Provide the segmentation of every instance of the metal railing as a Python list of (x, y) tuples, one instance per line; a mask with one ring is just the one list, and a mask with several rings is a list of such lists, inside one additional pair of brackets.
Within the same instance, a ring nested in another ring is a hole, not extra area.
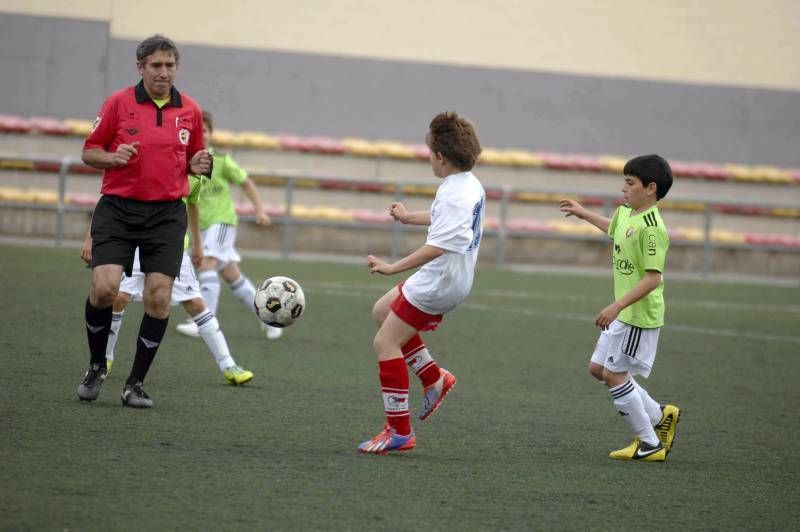
[[(402, 201), (409, 196), (430, 196), (435, 182), (412, 182), (408, 181), (376, 182), (359, 179), (348, 179), (324, 177), (306, 173), (286, 173), (277, 172), (250, 175), (259, 186), (284, 187), (285, 214), (275, 218), (273, 223), (282, 226), (282, 241), (281, 252), (284, 258), (291, 257), (294, 246), (294, 227), (299, 226), (320, 226), (350, 228), (366, 228), (385, 227), (391, 236), (390, 253), (395, 258), (401, 254), (402, 233), (416, 228), (395, 223), (389, 224), (375, 222), (298, 218), (292, 214), (296, 188), (357, 193), (363, 192), (391, 195), (394, 201)], [(514, 199), (534, 195), (556, 195), (581, 196), (583, 192), (564, 188), (526, 188), (503, 186), (499, 187), (487, 187), (487, 203), (499, 202), (497, 225), (485, 228), (485, 234), (497, 238), (495, 263), (502, 269), (507, 263), (509, 240), (516, 237), (565, 240), (606, 241), (604, 234), (567, 234), (556, 232), (534, 232), (515, 230), (508, 225), (514, 204), (530, 204), (535, 202)], [(34, 208), (42, 210), (55, 210), (56, 216), (54, 243), (60, 246), (64, 240), (64, 219), (67, 212), (92, 212), (93, 205), (71, 205), (67, 200), (67, 183), (70, 177), (98, 177), (99, 173), (84, 166), (80, 161), (70, 158), (57, 160), (22, 157), (0, 158), (0, 170), (35, 171), (58, 174), (58, 199), (56, 204), (22, 204), (14, 202), (0, 202), (0, 208)], [(719, 248), (775, 251), (787, 253), (800, 253), (800, 246), (757, 245), (733, 242), (719, 242), (712, 239), (714, 220), (721, 208), (728, 211), (735, 206), (743, 212), (774, 209), (792, 212), (800, 210), (800, 205), (735, 201), (700, 200), (696, 198), (679, 199), (671, 198), (670, 203), (678, 205), (682, 202), (695, 206), (691, 209), (697, 213), (698, 201), (702, 203), (703, 241), (679, 240), (674, 244), (703, 248), (702, 274), (713, 272), (713, 251)], [(606, 195), (591, 193), (592, 201), (602, 200), (602, 209), (605, 217), (612, 214), (619, 200), (619, 194)], [(240, 218), (245, 221), (255, 220), (253, 216), (244, 215)]]

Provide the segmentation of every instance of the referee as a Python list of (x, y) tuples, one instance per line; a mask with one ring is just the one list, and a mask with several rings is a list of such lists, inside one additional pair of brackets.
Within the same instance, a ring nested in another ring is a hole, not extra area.
[(123, 89), (111, 95), (103, 104), (83, 148), (82, 159), (87, 165), (104, 170), (100, 199), (95, 209), (91, 226), (91, 257), (86, 257), (92, 269), (91, 286), (85, 306), (85, 317), (91, 364), (77, 390), (78, 398), (91, 402), (98, 397), (107, 374), (105, 354), (112, 318), (112, 305), (117, 295), (123, 271), (130, 276), (135, 248), (140, 248), (141, 269), (146, 275), (143, 297), (144, 313), (138, 334), (134, 363), (121, 395), (123, 405), (138, 408), (150, 408), (153, 403), (143, 389), (143, 382), (164, 335), (168, 322), (172, 284), (180, 269), (187, 222), (186, 208), (181, 198), (188, 194), (188, 174), (209, 174), (212, 161), (203, 143), (203, 126), (201, 110), (196, 102), (173, 88), (180, 57), (174, 42), (159, 34), (141, 41), (136, 50), (137, 65), (141, 80), (136, 86)]

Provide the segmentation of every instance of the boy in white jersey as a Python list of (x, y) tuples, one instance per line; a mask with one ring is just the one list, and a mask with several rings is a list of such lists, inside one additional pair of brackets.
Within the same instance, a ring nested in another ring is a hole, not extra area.
[(589, 364), (589, 374), (607, 384), (615, 406), (636, 435), (627, 447), (609, 453), (610, 458), (649, 461), (663, 461), (671, 449), (680, 412), (675, 405), (660, 406), (634, 379), (635, 374), (648, 378), (655, 358), (660, 329), (664, 324), (663, 272), (670, 239), (656, 203), (666, 195), (674, 180), (668, 162), (656, 154), (632, 158), (623, 169), (624, 178), (623, 191), (625, 204), (617, 208), (611, 220), (588, 210), (572, 199), (560, 200), (560, 210), (568, 216), (573, 215), (589, 222), (608, 234), (613, 240), (612, 266), (614, 273), (615, 301), (600, 311), (595, 322), (602, 330)]
[[(255, 287), (249, 278), (243, 275), (238, 265), (241, 259), (235, 247), (238, 220), (230, 188), (231, 184), (241, 186), (252, 204), (257, 225), (270, 225), (270, 219), (264, 208), (255, 185), (244, 170), (229, 155), (211, 150), (213, 162), (210, 182), (204, 185), (204, 191), (199, 200), (200, 214), (200, 228), (202, 232), (203, 258), (198, 268), (198, 276), (203, 297), (210, 311), (216, 314), (220, 292), (219, 274), (225, 280), (235, 296), (249, 312), (254, 313)], [(213, 130), (213, 117), (209, 112), (203, 111), (204, 139), (206, 146), (211, 146), (211, 137)], [(197, 326), (192, 319), (177, 326), (178, 332), (196, 337), (200, 335)], [(269, 326), (258, 321), (268, 339), (278, 339), (282, 334), (283, 329)]]
[(435, 116), (426, 137), (433, 173), (444, 180), (438, 189), (430, 211), (408, 212), (402, 203), (392, 203), (390, 213), (400, 223), (429, 226), (426, 244), (392, 265), (370, 254), (366, 260), (370, 272), (390, 275), (421, 267), (416, 273), (390, 290), (374, 304), (373, 316), (380, 327), (372, 343), (379, 363), (379, 374), (387, 423), (379, 434), (357, 446), (360, 452), (376, 454), (412, 450), (416, 445), (416, 437), (410, 423), (408, 365), (420, 379), (424, 388), (424, 400), (420, 419), (425, 420), (438, 409), (443, 399), (456, 383), (454, 375), (438, 366), (429, 353), (419, 334), (423, 331), (436, 329), (444, 314), (451, 311), (466, 298), (471, 289), (482, 232), (485, 202), (485, 193), (480, 181), (470, 172), (482, 150), (472, 122), (448, 111)]
[[(197, 202), (202, 188), (202, 178), (190, 176), (190, 193), (185, 199), (192, 241), (192, 259), (187, 252), (189, 240), (187, 234), (179, 276), (174, 281), (171, 296), (173, 306), (180, 303), (198, 326), (200, 333), (224, 377), (230, 384), (239, 385), (249, 382), (254, 376), (252, 372), (237, 365), (230, 353), (226, 340), (213, 313), (207, 308), (200, 294), (200, 288), (191, 262), (199, 263), (202, 256), (202, 249), (200, 245)], [(139, 250), (136, 249), (130, 278), (123, 273), (118, 293), (113, 304), (111, 328), (106, 348), (106, 363), (109, 373), (112, 367), (116, 345), (125, 309), (132, 298), (141, 300), (145, 285), (145, 273), (141, 271), (139, 259)], [(91, 259), (91, 235), (88, 231), (83, 245), (81, 255), (88, 263)], [(140, 406), (146, 407), (153, 406), (148, 396)]]

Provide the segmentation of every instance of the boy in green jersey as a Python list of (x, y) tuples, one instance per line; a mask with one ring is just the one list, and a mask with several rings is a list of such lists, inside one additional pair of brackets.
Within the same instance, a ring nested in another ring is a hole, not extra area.
[(660, 329), (664, 324), (663, 273), (669, 238), (656, 203), (666, 195), (674, 180), (668, 162), (658, 155), (644, 155), (628, 160), (623, 170), (624, 178), (623, 191), (625, 204), (617, 208), (611, 220), (585, 208), (573, 199), (560, 200), (560, 210), (568, 216), (573, 215), (590, 223), (608, 234), (613, 241), (612, 265), (614, 276), (615, 301), (600, 311), (595, 322), (602, 330), (589, 364), (589, 374), (607, 384), (615, 406), (635, 433), (635, 439), (626, 447), (610, 453), (610, 458), (649, 461), (663, 461), (671, 448), (680, 411), (675, 405), (660, 406), (634, 379), (634, 375), (649, 376), (655, 358)]
[[(241, 259), (235, 247), (238, 219), (231, 192), (231, 185), (241, 186), (253, 206), (256, 223), (263, 226), (270, 225), (270, 219), (264, 208), (255, 185), (244, 170), (229, 155), (211, 150), (213, 162), (210, 182), (205, 184), (199, 200), (200, 214), (200, 227), (202, 234), (203, 258), (198, 268), (198, 275), (202, 296), (211, 312), (216, 314), (220, 292), (220, 276), (225, 280), (235, 296), (249, 312), (254, 312), (255, 287), (251, 280), (243, 275), (238, 265)], [(203, 111), (203, 126), (205, 146), (210, 146), (213, 129), (213, 117), (209, 112)], [(177, 326), (177, 331), (190, 336), (199, 336), (198, 326), (190, 320)], [(268, 339), (278, 339), (282, 334), (282, 329), (259, 322)]]

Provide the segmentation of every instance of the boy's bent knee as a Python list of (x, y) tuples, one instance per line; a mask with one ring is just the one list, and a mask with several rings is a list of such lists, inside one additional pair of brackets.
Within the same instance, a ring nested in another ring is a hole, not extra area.
[(604, 367), (600, 365), (590, 361), (588, 368), (590, 375), (600, 381), (604, 381)]
[(183, 301), (182, 304), (187, 313), (193, 318), (203, 312), (207, 308), (202, 298), (194, 298), (194, 299)]
[(389, 308), (382, 304), (380, 299), (373, 307), (372, 311), (372, 315), (377, 324), (381, 324), (385, 321)]
[(373, 310), (372, 316), (376, 324), (379, 326), (384, 322), (385, 316), (382, 316)]
[(602, 376), (604, 381), (609, 388), (612, 388), (624, 383), (629, 379), (629, 375), (627, 372), (621, 373), (612, 372), (605, 369)]

